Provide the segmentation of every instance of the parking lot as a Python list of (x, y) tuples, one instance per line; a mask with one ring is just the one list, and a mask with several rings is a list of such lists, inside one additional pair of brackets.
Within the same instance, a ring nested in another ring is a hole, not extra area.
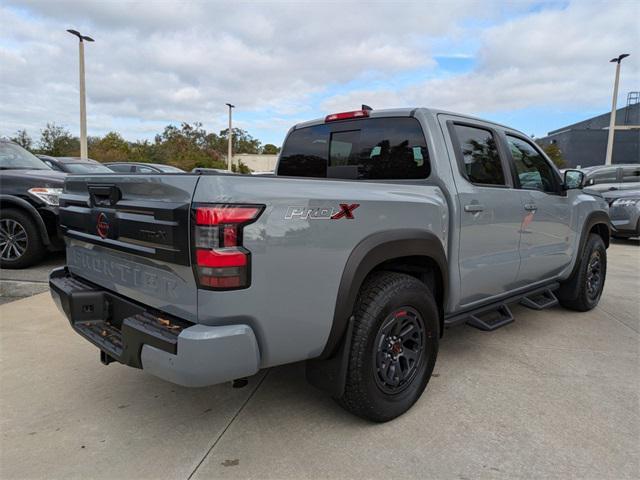
[(30, 268), (24, 269), (0, 269), (0, 305), (9, 302), (22, 298), (48, 291), (48, 274), (52, 269), (63, 265), (65, 260), (64, 252), (48, 253), (44, 261)]
[(609, 269), (604, 295), (597, 309), (583, 314), (556, 308), (540, 312), (514, 306), (515, 322), (490, 334), (465, 326), (446, 331), (433, 377), (421, 399), (407, 414), (387, 424), (371, 424), (353, 417), (334, 404), (332, 400), (305, 383), (303, 363), (276, 368), (256, 374), (245, 388), (235, 389), (226, 384), (197, 390), (178, 387), (117, 363), (107, 367), (100, 364), (98, 350), (72, 332), (46, 292), (0, 305), (0, 330), (2, 437), (0, 448), (1, 478), (229, 478), (452, 478), (566, 478), (619, 479), (640, 477), (640, 304), (640, 249), (636, 241), (614, 242), (609, 251)]

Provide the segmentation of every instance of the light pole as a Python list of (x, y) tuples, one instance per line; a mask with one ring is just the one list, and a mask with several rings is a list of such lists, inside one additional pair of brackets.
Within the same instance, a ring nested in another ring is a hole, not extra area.
[(612, 165), (612, 155), (614, 142), (615, 126), (616, 122), (617, 100), (619, 80), (621, 61), (625, 58), (629, 56), (629, 54), (622, 54), (617, 57), (610, 60), (611, 63), (616, 63), (616, 70), (613, 93), (612, 104), (612, 108), (610, 116), (610, 121), (606, 154), (605, 165)]
[(228, 139), (228, 171), (232, 171), (232, 143), (233, 139), (232, 124), (232, 109), (235, 108), (235, 105), (228, 103), (225, 104), (229, 107), (229, 116)]
[(78, 31), (71, 29), (66, 30), (73, 35), (78, 37), (79, 41), (79, 73), (80, 95), (80, 154), (81, 158), (85, 159), (88, 157), (87, 144), (86, 110), (85, 87), (84, 47), (84, 41), (95, 42), (90, 36), (81, 35)]

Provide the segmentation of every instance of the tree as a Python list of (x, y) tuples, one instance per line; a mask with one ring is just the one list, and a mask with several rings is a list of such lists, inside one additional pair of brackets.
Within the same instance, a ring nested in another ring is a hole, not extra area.
[[(167, 125), (161, 133), (156, 135), (153, 141), (146, 140), (131, 142), (124, 139), (120, 133), (113, 131), (103, 136), (93, 136), (88, 138), (89, 157), (102, 162), (117, 162), (128, 161), (158, 163), (173, 165), (188, 171), (196, 167), (227, 169), (227, 130), (223, 130), (219, 135), (207, 132), (199, 122), (189, 123), (184, 122), (179, 126)], [(54, 123), (48, 123), (41, 133), (36, 152), (54, 156), (78, 156), (80, 148), (78, 138), (71, 135), (65, 128)], [(234, 153), (277, 153), (280, 149), (271, 143), (262, 147), (261, 142), (244, 130), (236, 128), (234, 132)], [(32, 146), (32, 142), (25, 130), (19, 130), (13, 140), (28, 148)], [(242, 173), (249, 173), (250, 169), (241, 162), (234, 169)]]
[(79, 156), (80, 150), (79, 138), (73, 136), (65, 128), (54, 123), (47, 123), (45, 128), (41, 132), (38, 148), (38, 152), (43, 154), (62, 157), (67, 156)]
[(542, 149), (558, 168), (563, 168), (566, 166), (566, 162), (563, 157), (562, 151), (561, 150), (556, 143), (551, 143), (542, 146)]
[(129, 144), (129, 161), (138, 162), (148, 162), (155, 163), (157, 154), (156, 153), (157, 149), (155, 144), (152, 143), (147, 140), (142, 141), (138, 140)]
[(250, 174), (252, 171), (249, 167), (240, 160), (239, 160), (237, 166), (234, 162), (231, 166), (232, 172), (237, 173), (246, 174)]
[(110, 132), (101, 138), (97, 137), (91, 137), (88, 142), (89, 157), (102, 162), (116, 162), (129, 161), (130, 159), (131, 150), (128, 142), (126, 142), (118, 132)]
[(201, 123), (196, 122), (192, 125), (187, 123), (182, 123), (180, 128), (173, 125), (166, 126), (162, 134), (156, 135), (155, 144), (156, 162), (171, 164), (188, 171), (196, 167), (215, 168), (224, 168), (224, 164), (220, 160), (220, 155), (217, 150), (219, 141), (204, 130)]
[(14, 137), (10, 138), (10, 140), (16, 143), (24, 148), (28, 150), (32, 149), (33, 142), (27, 131), (23, 129), (17, 131)]
[(265, 144), (262, 148), (262, 154), (269, 154), (274, 155), (272, 154), (277, 154), (280, 152), (280, 148), (274, 145), (269, 143), (270, 144)]
[[(244, 130), (237, 128), (233, 128), (233, 154), (256, 154), (260, 153), (261, 147), (261, 142), (257, 139), (255, 139)], [(223, 145), (225, 154), (226, 156), (228, 141), (228, 128), (221, 131), (219, 136), (223, 139)]]

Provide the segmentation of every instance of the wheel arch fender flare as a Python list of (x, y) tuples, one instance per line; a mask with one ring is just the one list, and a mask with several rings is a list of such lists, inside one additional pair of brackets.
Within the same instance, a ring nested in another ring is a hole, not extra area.
[(0, 194), (0, 203), (3, 208), (14, 206), (27, 212), (36, 224), (38, 231), (45, 246), (51, 245), (51, 242), (44, 221), (35, 207), (25, 200), (16, 196), (4, 194)]
[(577, 251), (578, 255), (582, 252), (587, 241), (589, 234), (595, 227), (599, 227), (605, 230), (606, 235), (603, 239), (607, 248), (609, 247), (610, 238), (612, 229), (608, 213), (601, 211), (593, 211), (587, 215), (581, 229), (579, 242)]
[(603, 240), (607, 248), (609, 247), (610, 238), (612, 229), (609, 214), (603, 211), (593, 211), (586, 218), (582, 230), (580, 240), (579, 250), (581, 252), (588, 238), (588, 235), (595, 226), (600, 226), (606, 230), (606, 236)]
[(588, 214), (583, 222), (578, 241), (577, 248), (574, 255), (575, 259), (569, 275), (562, 281), (567, 281), (575, 276), (579, 266), (579, 260), (587, 241), (590, 233), (594, 227), (598, 226), (606, 231), (606, 238), (602, 238), (606, 246), (608, 249), (611, 232), (611, 227), (609, 215), (603, 211), (593, 211)]
[(377, 267), (387, 261), (407, 257), (417, 256), (430, 258), (439, 267), (442, 283), (442, 304), (446, 305), (449, 282), (447, 260), (442, 241), (432, 232), (420, 229), (398, 229), (393, 231), (375, 233), (363, 239), (352, 251), (345, 265), (338, 290), (331, 329), (330, 333), (320, 358), (327, 358), (335, 352), (345, 333), (356, 302), (357, 296), (366, 277)]

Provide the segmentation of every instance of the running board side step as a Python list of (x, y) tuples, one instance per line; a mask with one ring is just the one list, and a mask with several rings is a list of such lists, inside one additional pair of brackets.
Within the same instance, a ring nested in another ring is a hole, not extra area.
[(491, 331), (513, 322), (514, 318), (508, 306), (510, 304), (519, 302), (528, 299), (524, 306), (537, 305), (534, 307), (529, 307), (538, 309), (545, 308), (555, 305), (558, 301), (553, 292), (559, 288), (560, 284), (556, 282), (552, 282), (532, 289), (524, 290), (497, 299), (493, 302), (465, 311), (451, 315), (445, 316), (444, 323), (445, 329), (464, 324), (468, 324), (485, 331)]
[(493, 331), (497, 329), (513, 322), (514, 320), (513, 314), (507, 305), (503, 304), (494, 309), (480, 313), (470, 314), (466, 322), (469, 325), (483, 331)]
[(541, 292), (534, 294), (525, 297), (520, 300), (520, 304), (528, 308), (536, 310), (540, 310), (554, 306), (558, 304), (559, 302), (552, 290), (548, 289)]

